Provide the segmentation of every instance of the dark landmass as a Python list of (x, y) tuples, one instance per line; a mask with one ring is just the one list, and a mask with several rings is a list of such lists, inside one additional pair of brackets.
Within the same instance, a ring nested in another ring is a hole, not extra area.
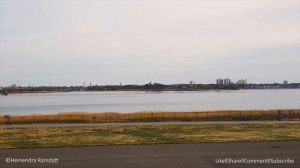
[(13, 85), (9, 87), (5, 87), (1, 88), (2, 95), (6, 91), (9, 93), (38, 93), (59, 92), (82, 91), (192, 91), (215, 90), (228, 90), (251, 89), (295, 89), (300, 88), (300, 83), (281, 84), (277, 83), (269, 84), (232, 84), (224, 85), (226, 84), (221, 85), (213, 84), (175, 84), (169, 85), (158, 83), (153, 83), (155, 84), (135, 85), (92, 85), (87, 87), (81, 86), (40, 86), (34, 87), (30, 86), (24, 87)]

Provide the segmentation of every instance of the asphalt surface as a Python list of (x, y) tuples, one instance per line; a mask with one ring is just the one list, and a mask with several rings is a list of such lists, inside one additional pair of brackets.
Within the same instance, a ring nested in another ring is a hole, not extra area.
[(300, 121), (209, 121), (205, 122), (205, 121), (188, 122), (184, 122), (178, 121), (180, 122), (137, 122), (117, 123), (59, 123), (31, 124), (20, 124), (4, 125), (0, 125), (0, 128), (37, 128), (58, 127), (74, 127), (78, 126), (82, 127), (89, 126), (126, 126), (137, 125), (135, 126), (142, 125), (183, 125), (204, 124), (202, 125), (209, 124), (281, 124), (292, 123), (296, 123), (300, 124)]
[[(14, 168), (18, 167), (27, 168), (44, 168), (48, 167), (67, 168), (232, 168), (239, 167), (244, 168), (251, 167), (258, 168), (262, 167), (277, 168), (288, 167), (286, 168), (300, 167), (300, 141), (276, 141), (272, 142), (248, 142), (226, 143), (212, 143), (190, 144), (177, 144), (155, 145), (131, 145), (109, 146), (72, 147), (56, 148), (13, 149), (0, 149), (0, 168)], [(268, 163), (215, 163), (220, 159), (226, 159), (224, 158), (239, 159), (243, 158), (248, 159), (266, 159), (270, 158), (275, 159), (289, 159), (295, 163), (280, 163), (282, 164)], [(6, 158), (27, 159), (49, 158), (58, 159), (58, 163), (6, 163)]]

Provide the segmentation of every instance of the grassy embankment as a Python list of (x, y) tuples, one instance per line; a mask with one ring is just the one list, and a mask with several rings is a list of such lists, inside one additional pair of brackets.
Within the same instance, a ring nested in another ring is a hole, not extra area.
[(40, 128), (14, 128), (6, 129), (0, 127), (0, 148), (19, 148), (42, 147), (82, 146), (95, 145), (137, 144), (159, 144), (190, 143), (213, 142), (225, 142), (248, 141), (263, 141), (286, 140), (300, 140), (300, 124), (265, 124), (232, 124), (188, 125), (167, 125), (125, 126), (73, 127), (62, 127)]

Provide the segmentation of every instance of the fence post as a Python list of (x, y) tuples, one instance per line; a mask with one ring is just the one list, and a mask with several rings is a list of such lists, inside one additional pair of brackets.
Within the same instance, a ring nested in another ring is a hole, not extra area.
[(220, 120), (219, 111), (218, 112), (218, 120)]
[(198, 116), (198, 112), (196, 112), (196, 121), (199, 121)]
[(208, 122), (208, 110), (206, 113), (206, 119)]
[(252, 120), (252, 111), (250, 111), (249, 114), (249, 116), (247, 120)]
[(4, 115), (4, 117), (5, 121), (3, 122), (10, 124), (10, 122), (11, 116), (9, 115)]
[(105, 113), (106, 122), (108, 122), (108, 120), (107, 113)]
[(141, 111), (140, 113), (140, 117), (139, 121), (141, 122)]

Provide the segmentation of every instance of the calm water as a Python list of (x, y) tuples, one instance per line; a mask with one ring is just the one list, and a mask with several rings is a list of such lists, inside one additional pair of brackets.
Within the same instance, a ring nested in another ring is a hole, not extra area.
[(119, 112), (156, 111), (183, 111), (206, 110), (224, 110), (235, 109), (239, 110), (244, 109), (271, 109), (294, 108), (300, 108), (300, 89), (282, 89), (278, 90), (249, 90), (219, 91), (202, 91), (180, 92), (175, 91), (161, 92), (126, 91), (88, 92), (49, 93), (23, 94), (11, 94), (7, 96), (0, 96), (0, 114), (29, 114), (46, 113), (69, 112), (106, 112), (110, 111)]

